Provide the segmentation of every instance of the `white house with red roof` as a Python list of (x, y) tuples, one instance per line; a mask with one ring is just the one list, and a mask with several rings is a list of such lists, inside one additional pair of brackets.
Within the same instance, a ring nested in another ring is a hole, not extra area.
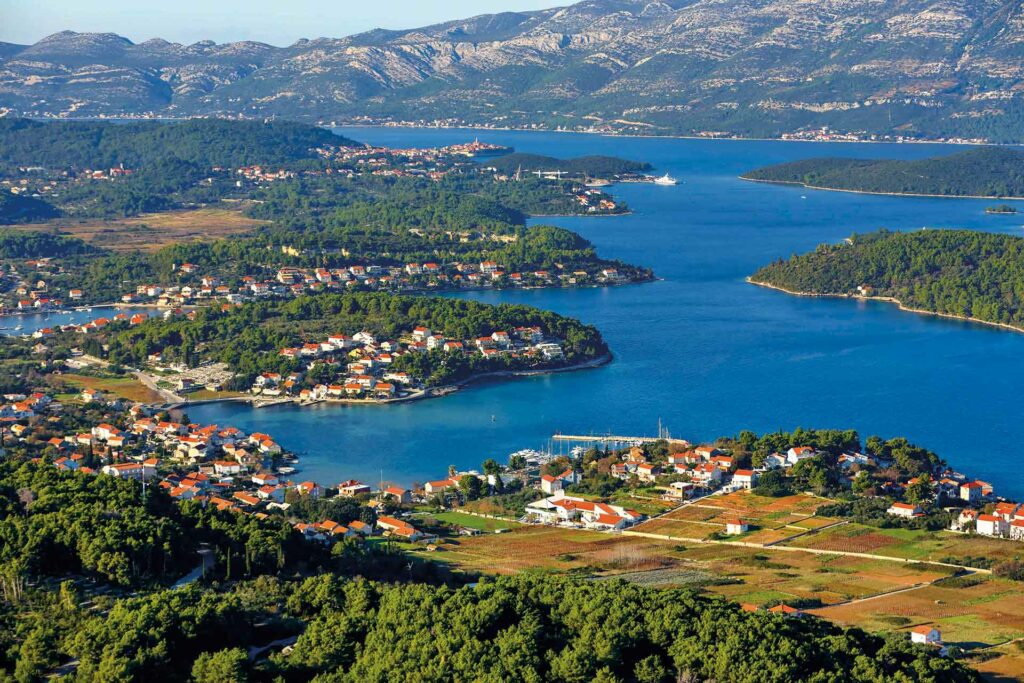
[(758, 474), (754, 471), (749, 469), (737, 469), (734, 474), (732, 480), (733, 485), (743, 489), (750, 489), (757, 485)]
[(996, 537), (1003, 537), (1008, 535), (1009, 531), (1009, 523), (1001, 516), (989, 514), (980, 514), (977, 519), (976, 528), (978, 534)]
[(913, 518), (921, 516), (924, 514), (918, 506), (913, 504), (900, 502), (895, 502), (887, 510), (888, 514), (905, 518)]
[(813, 448), (806, 446), (792, 447), (788, 450), (786, 455), (788, 463), (795, 464), (801, 460), (802, 460), (814, 457), (816, 453)]
[(615, 505), (591, 501), (559, 494), (533, 502), (526, 506), (526, 515), (539, 522), (551, 524), (563, 524), (598, 529), (620, 529), (637, 523), (643, 517), (640, 513)]

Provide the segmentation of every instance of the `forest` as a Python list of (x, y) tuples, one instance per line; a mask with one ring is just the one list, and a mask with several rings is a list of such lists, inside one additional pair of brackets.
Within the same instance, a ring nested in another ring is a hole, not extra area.
[[(547, 333), (562, 340), (567, 363), (596, 358), (608, 350), (597, 329), (561, 315), (526, 306), (508, 304), (492, 305), (457, 299), (402, 296), (380, 293), (348, 293), (304, 296), (286, 301), (263, 301), (225, 310), (206, 308), (198, 311), (194, 319), (151, 319), (135, 327), (111, 326), (111, 332), (89, 337), (90, 348), (101, 343), (108, 344), (107, 358), (125, 365), (141, 365), (149, 354), (158, 351), (193, 364), (200, 360), (223, 361), (248, 382), (258, 373), (270, 371), (287, 372), (295, 369), (295, 360), (279, 356), (278, 350), (337, 333), (354, 334), (362, 330), (393, 340), (421, 325), (455, 339), (469, 339), (498, 330), (538, 325)], [(460, 366), (460, 359), (447, 359), (438, 353), (406, 362), (425, 377), (433, 374), (441, 364), (451, 364), (446, 379), (459, 379), (478, 370), (474, 365)]]
[(135, 122), (114, 124), (106, 122), (72, 121), (40, 122), (15, 118), (1, 118), (0, 123), (0, 170), (12, 167), (83, 168), (102, 169), (116, 167), (121, 164), (132, 169), (174, 160), (209, 168), (216, 166), (234, 167), (256, 164), (278, 165), (317, 158), (311, 148), (327, 145), (343, 146), (359, 144), (317, 126), (287, 121), (232, 121), (217, 119), (195, 119), (179, 122)]
[(796, 292), (831, 295), (849, 295), (861, 293), (898, 299), (905, 307), (1020, 327), (1024, 325), (1024, 238), (966, 230), (924, 230), (905, 233), (884, 231), (855, 236), (839, 245), (820, 245), (814, 252), (779, 260), (760, 269), (751, 276), (752, 281)]
[(989, 146), (974, 148), (946, 156), (915, 160), (827, 158), (812, 158), (757, 169), (741, 175), (744, 179), (771, 182), (799, 184), (817, 188), (879, 193), (936, 195), (951, 196), (1024, 197), (1024, 152), (1002, 147)]
[[(671, 683), (679, 681), (789, 682), (808, 681), (967, 683), (980, 680), (975, 671), (896, 635), (878, 636), (815, 619), (788, 619), (777, 614), (744, 612), (736, 605), (681, 589), (651, 589), (620, 581), (599, 582), (549, 575), (482, 578), (476, 584), (455, 588), (424, 583), (387, 584), (333, 573), (294, 580), (263, 577), (211, 588), (190, 587), (117, 600), (103, 617), (78, 607), (73, 589), (65, 584), (59, 593), (35, 597), (33, 605), (6, 606), (3, 665), (20, 680), (33, 680), (59, 663), (76, 660), (75, 681), (113, 683), (133, 681), (216, 683), (254, 681), (390, 682), (395, 681), (508, 681), (568, 683)], [(246, 653), (272, 642), (294, 642), (287, 654), (251, 657)]]

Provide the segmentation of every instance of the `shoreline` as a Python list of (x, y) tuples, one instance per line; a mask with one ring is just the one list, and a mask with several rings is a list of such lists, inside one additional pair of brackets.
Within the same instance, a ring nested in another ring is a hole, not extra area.
[(164, 404), (163, 410), (186, 410), (192, 406), (222, 403), (247, 403), (253, 408), (260, 408), (291, 404), (300, 407), (305, 407), (323, 404), (333, 405), (382, 406), (399, 403), (408, 403), (428, 399), (442, 398), (482, 381), (509, 379), (519, 377), (533, 377), (598, 368), (611, 363), (615, 356), (609, 351), (598, 357), (567, 366), (534, 370), (502, 370), (478, 374), (450, 385), (428, 388), (406, 396), (380, 400), (376, 399), (329, 398), (302, 402), (298, 397), (287, 396), (264, 399), (257, 395), (249, 396), (232, 396)]
[[(799, 181), (773, 180), (752, 178), (741, 175), (737, 177), (743, 181), (775, 185), (784, 185), (795, 186), (813, 190), (879, 196), (913, 197), (949, 199), (980, 199), (991, 200), (1024, 201), (1024, 196), (961, 195), (917, 193), (870, 191), (810, 185)], [(1014, 215), (1016, 214), (1004, 211), (1004, 215)], [(985, 212), (990, 215), (995, 212)]]
[(753, 280), (750, 276), (744, 279), (749, 284), (795, 296), (813, 298), (834, 298), (864, 301), (873, 301), (894, 304), (901, 311), (923, 315), (943, 318), (1004, 329), (1005, 330), (1024, 334), (1024, 327), (953, 314), (914, 308), (905, 305), (898, 299), (894, 297), (856, 295), (852, 294), (807, 292), (792, 290), (765, 282)]
[[(980, 146), (1013, 147), (1024, 145), (1024, 141), (1012, 143), (995, 143), (986, 141), (944, 140), (927, 139), (881, 140), (842, 140), (786, 139), (779, 137), (751, 137), (745, 136), (727, 137), (675, 134), (654, 134), (622, 133), (611, 131), (595, 131), (563, 130), (551, 128), (519, 128), (503, 126), (489, 126), (464, 123), (457, 125), (431, 125), (411, 123), (343, 123), (331, 122), (335, 125), (324, 123), (313, 124), (329, 130), (344, 128), (403, 128), (429, 130), (474, 130), (529, 133), (534, 132), (601, 136), (609, 137), (697, 140), (732, 142), (789, 142), (812, 143), (877, 144), (936, 144), (962, 146)], [(187, 117), (179, 120), (187, 120), (195, 117)]]

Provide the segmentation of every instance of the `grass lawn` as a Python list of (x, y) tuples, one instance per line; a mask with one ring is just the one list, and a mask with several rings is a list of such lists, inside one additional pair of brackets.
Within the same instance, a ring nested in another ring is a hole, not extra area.
[(485, 518), (463, 513), (456, 511), (449, 511), (430, 515), (439, 521), (449, 524), (490, 532), (500, 529), (505, 530), (517, 528), (524, 526), (516, 522)]

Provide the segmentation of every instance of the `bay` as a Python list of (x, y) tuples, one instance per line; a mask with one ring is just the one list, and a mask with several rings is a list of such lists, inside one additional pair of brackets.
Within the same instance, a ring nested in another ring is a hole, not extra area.
[(950, 146), (624, 138), (573, 134), (437, 129), (355, 128), (338, 131), (355, 139), (392, 146), (433, 146), (472, 139), (514, 146), (517, 150), (561, 157), (605, 153), (650, 162), (682, 181), (676, 186), (618, 185), (610, 191), (632, 207), (633, 214), (610, 218), (548, 218), (534, 220), (570, 228), (592, 240), (603, 256), (652, 267), (661, 280), (649, 284), (609, 288), (459, 293), (488, 303), (517, 302), (552, 310), (598, 325), (616, 356), (613, 363), (600, 369), (478, 385), (442, 399), (390, 406), (253, 408), (238, 404), (190, 406), (189, 418), (267, 432), (301, 455), (302, 476), (330, 484), (352, 477), (374, 482), (381, 478), (406, 485), (443, 476), (448, 465), (475, 467), (488, 456), (504, 460), (514, 449), (542, 447), (553, 433), (655, 434), (659, 418), (674, 435), (697, 441), (746, 429), (761, 431), (807, 427), (855, 428), (863, 435), (904, 436), (936, 451), (959, 469), (996, 484), (997, 493), (1024, 498), (1024, 477), (1017, 452), (1024, 436), (1018, 401), (1024, 378), (1024, 334), (963, 322), (905, 313), (888, 304), (793, 297), (747, 284), (743, 278), (768, 261), (869, 230), (953, 227), (1022, 234), (1021, 218), (984, 215), (985, 200), (888, 197), (818, 191), (740, 181), (737, 175), (756, 166), (815, 156), (917, 158), (956, 151)]

